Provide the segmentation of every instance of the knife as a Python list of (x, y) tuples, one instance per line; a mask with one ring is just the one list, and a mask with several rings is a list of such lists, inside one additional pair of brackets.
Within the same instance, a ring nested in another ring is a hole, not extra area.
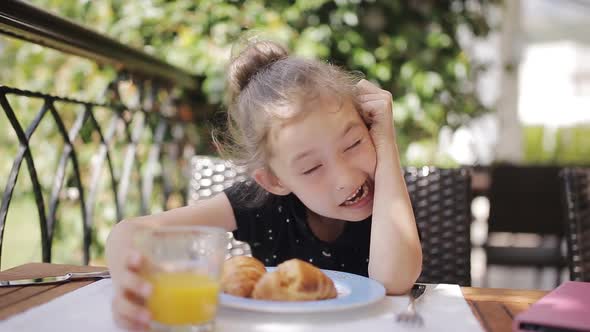
[(110, 278), (110, 274), (108, 270), (104, 271), (92, 272), (71, 272), (64, 275), (59, 276), (55, 276), (36, 278), (27, 279), (9, 280), (0, 280), (0, 287), (22, 286), (29, 285), (49, 284), (67, 282), (67, 281), (89, 279), (97, 279)]

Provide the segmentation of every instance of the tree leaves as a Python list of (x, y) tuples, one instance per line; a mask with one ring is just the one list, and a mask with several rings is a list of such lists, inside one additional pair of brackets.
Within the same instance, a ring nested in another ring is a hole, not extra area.
[[(317, 0), (258, 0), (224, 1), (219, 0), (137, 1), (112, 0), (67, 2), (52, 0), (34, 0), (33, 4), (83, 24), (127, 44), (142, 49), (205, 79), (198, 98), (219, 106), (223, 99), (225, 67), (230, 56), (233, 44), (247, 32), (269, 37), (288, 45), (296, 55), (325, 59), (351, 70), (357, 70), (393, 93), (395, 100), (404, 106), (403, 120), (396, 124), (398, 135), (436, 141), (438, 129), (444, 125), (459, 126), (472, 115), (486, 111), (474, 95), (470, 62), (458, 44), (457, 29), (465, 29), (476, 36), (484, 35), (490, 30), (484, 13), (496, 0), (399, 1), (387, 0), (341, 0), (337, 1)], [(93, 65), (67, 60), (68, 56), (20, 41), (6, 40), (5, 51), (0, 60), (11, 68), (19, 68), (18, 73), (7, 68), (0, 70), (0, 78), (8, 85), (95, 100), (99, 99), (113, 73)]]

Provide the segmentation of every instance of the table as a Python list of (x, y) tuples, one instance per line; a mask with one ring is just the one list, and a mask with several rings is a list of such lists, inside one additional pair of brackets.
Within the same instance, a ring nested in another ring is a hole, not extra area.
[[(521, 290), (462, 287), (462, 291), (474, 314), (486, 331), (511, 331), (511, 325), (514, 316), (523, 311), (547, 293), (546, 291), (532, 290)], [(4, 319), (30, 308), (47, 302), (59, 296), (94, 282), (94, 280), (86, 280), (84, 281), (75, 281), (61, 284), (39, 285), (32, 286), (0, 288), (0, 320)], [(0, 272), (0, 279), (12, 279), (31, 278), (54, 275), (61, 275), (67, 272), (81, 272), (100, 271), (105, 269), (104, 267), (64, 265), (58, 264), (36, 263), (30, 263)]]

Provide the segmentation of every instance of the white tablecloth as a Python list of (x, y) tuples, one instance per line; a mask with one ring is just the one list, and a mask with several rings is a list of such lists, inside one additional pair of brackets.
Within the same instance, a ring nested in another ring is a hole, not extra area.
[[(425, 326), (421, 328), (410, 328), (396, 323), (395, 314), (404, 310), (408, 302), (408, 298), (404, 296), (386, 297), (381, 301), (367, 307), (328, 313), (298, 314), (277, 314), (248, 312), (240, 310), (221, 308), (216, 323), (216, 332), (235, 331), (244, 331), (268, 332), (275, 331), (293, 332), (306, 331), (370, 332), (377, 331), (453, 331), (457, 332), (468, 331), (483, 331), (463, 297), (459, 285), (439, 285), (431, 285), (418, 304), (418, 309), (425, 319)], [(64, 295), (43, 305), (39, 306), (0, 322), (0, 332), (74, 331), (95, 332), (122, 331), (115, 326), (111, 316), (112, 284), (110, 279), (105, 279)]]

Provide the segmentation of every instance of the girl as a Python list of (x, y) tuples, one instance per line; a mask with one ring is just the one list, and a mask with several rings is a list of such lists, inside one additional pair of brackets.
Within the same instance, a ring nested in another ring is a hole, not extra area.
[(107, 259), (116, 289), (113, 305), (114, 318), (120, 326), (131, 329), (147, 328), (150, 318), (144, 304), (151, 291), (149, 284), (137, 274), (146, 260), (132, 247), (130, 239), (141, 228), (168, 225), (203, 225), (218, 226), (233, 232), (236, 238), (251, 244), (253, 255), (270, 266), (291, 258), (301, 258), (321, 268), (367, 275), (383, 284), (389, 294), (402, 294), (411, 287), (421, 272), (422, 253), (414, 217), (399, 161), (392, 115), (392, 95), (363, 79), (358, 82), (338, 68), (322, 62), (290, 56), (281, 46), (271, 42), (254, 42), (232, 60), (228, 75), (230, 104), (228, 118), (231, 145), (224, 147), (223, 151), (230, 152), (233, 163), (247, 166), (253, 181), (237, 184), (211, 199), (189, 206), (153, 215), (121, 221), (114, 227), (107, 242)]

